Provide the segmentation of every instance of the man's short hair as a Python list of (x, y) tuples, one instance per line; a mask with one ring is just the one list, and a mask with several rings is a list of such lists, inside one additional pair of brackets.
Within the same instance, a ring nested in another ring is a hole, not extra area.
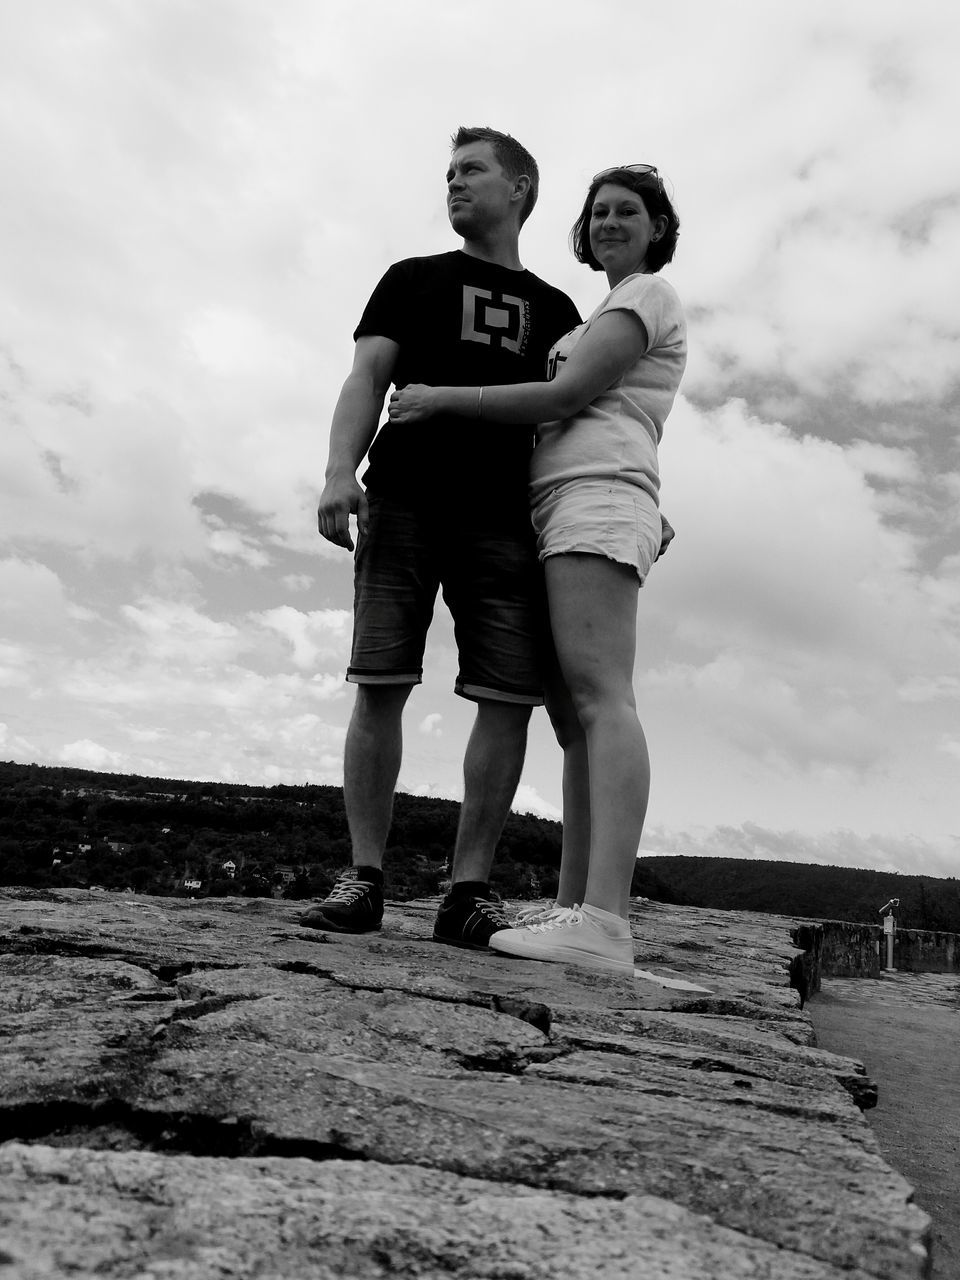
[(530, 179), (530, 188), (520, 215), (520, 225), (525, 222), (536, 204), (539, 188), (539, 171), (535, 158), (512, 136), (487, 127), (470, 127), (460, 126), (451, 139), (451, 151), (478, 141), (489, 143), (499, 164), (508, 178), (513, 179), (525, 174)]

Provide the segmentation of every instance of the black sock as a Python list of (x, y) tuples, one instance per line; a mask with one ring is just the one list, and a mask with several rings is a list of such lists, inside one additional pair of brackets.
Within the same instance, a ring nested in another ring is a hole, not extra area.
[(383, 872), (381, 868), (363, 865), (356, 865), (355, 868), (359, 879), (371, 882), (382, 887), (383, 881)]
[(450, 897), (489, 897), (490, 887), (487, 882), (479, 881), (460, 881), (451, 885)]

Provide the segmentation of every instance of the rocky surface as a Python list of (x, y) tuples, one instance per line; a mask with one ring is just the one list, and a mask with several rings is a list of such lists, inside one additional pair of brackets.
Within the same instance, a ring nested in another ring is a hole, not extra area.
[(884, 1280), (929, 1275), (929, 1219), (911, 1203), (911, 1187), (885, 1163), (860, 1111), (877, 1097), (858, 1062), (817, 1050), (807, 1014), (788, 983), (793, 920), (638, 903), (634, 918), (637, 972), (633, 979), (439, 946), (430, 940), (434, 902), (388, 905), (382, 934), (346, 938), (298, 928), (299, 904), (264, 900), (174, 900), (67, 890), (46, 893), (0, 889), (0, 1156), (0, 1280), (125, 1277), (133, 1280), (430, 1277), (500, 1280), (649, 1277), (653, 1280)]

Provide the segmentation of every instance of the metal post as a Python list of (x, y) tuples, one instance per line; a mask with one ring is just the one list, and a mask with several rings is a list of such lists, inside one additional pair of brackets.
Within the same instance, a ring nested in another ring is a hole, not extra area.
[(894, 940), (896, 924), (894, 911), (899, 905), (899, 898), (893, 898), (885, 906), (880, 909), (880, 913), (883, 917), (883, 928), (886, 941), (886, 972), (896, 972), (894, 965)]

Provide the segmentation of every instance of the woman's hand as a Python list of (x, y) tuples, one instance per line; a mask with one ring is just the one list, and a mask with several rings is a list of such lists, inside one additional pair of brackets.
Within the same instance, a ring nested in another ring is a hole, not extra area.
[(438, 410), (436, 388), (420, 384), (409, 384), (402, 389), (392, 393), (389, 400), (388, 413), (390, 423), (405, 424), (422, 421), (434, 415)]

